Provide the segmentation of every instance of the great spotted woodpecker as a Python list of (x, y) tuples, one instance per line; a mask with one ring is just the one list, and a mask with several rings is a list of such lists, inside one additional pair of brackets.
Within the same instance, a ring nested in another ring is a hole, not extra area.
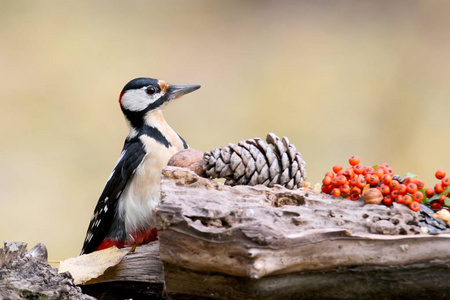
[(121, 155), (109, 178), (99, 199), (89, 225), (81, 254), (85, 254), (110, 247), (114, 245), (120, 248), (134, 243), (141, 244), (156, 240), (156, 232), (154, 220), (154, 211), (160, 200), (160, 176), (162, 169), (167, 163), (170, 157), (177, 152), (188, 147), (186, 143), (168, 124), (163, 117), (162, 110), (170, 101), (183, 95), (199, 89), (200, 85), (171, 85), (161, 80), (146, 78), (137, 78), (126, 84), (120, 95), (119, 101), (122, 111), (129, 126), (129, 133), (125, 141)]

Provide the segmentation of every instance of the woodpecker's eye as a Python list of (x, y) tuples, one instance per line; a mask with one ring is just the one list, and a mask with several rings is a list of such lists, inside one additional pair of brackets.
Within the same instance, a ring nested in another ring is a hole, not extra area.
[(156, 92), (156, 89), (154, 87), (150, 86), (149, 88), (148, 86), (146, 90), (147, 94), (152, 95)]

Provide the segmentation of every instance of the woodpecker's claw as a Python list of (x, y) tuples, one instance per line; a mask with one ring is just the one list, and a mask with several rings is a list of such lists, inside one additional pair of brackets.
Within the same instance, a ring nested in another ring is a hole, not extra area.
[(137, 245), (136, 242), (136, 241), (132, 235), (130, 234), (129, 233), (130, 240), (131, 238), (133, 242), (131, 250), (128, 252), (134, 253)]

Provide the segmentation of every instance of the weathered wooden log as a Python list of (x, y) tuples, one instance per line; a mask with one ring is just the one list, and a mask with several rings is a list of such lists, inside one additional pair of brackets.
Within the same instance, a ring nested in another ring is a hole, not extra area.
[(47, 262), (47, 250), (44, 244), (39, 243), (27, 253), (27, 244), (23, 242), (5, 242), (3, 248), (0, 248), (0, 299), (6, 299), (10, 300), (21, 299), (78, 299), (82, 300), (95, 299), (87, 295), (82, 294), (80, 288), (74, 285), (73, 281), (69, 273), (58, 274), (58, 271), (50, 266)]
[(403, 206), (395, 204), (391, 207), (379, 205), (366, 205), (361, 201), (342, 200), (302, 190), (288, 190), (282, 187), (268, 188), (261, 186), (241, 186), (231, 187), (200, 177), (184, 169), (168, 167), (163, 170), (162, 189), (162, 203), (157, 213), (161, 258), (164, 262), (166, 292), (172, 296), (182, 295), (223, 298), (261, 298), (275, 299), (283, 297), (302, 298), (357, 298), (442, 297), (447, 296), (450, 282), (450, 236), (445, 234), (432, 236), (423, 233), (417, 222), (419, 214)]
[(118, 265), (109, 269), (104, 275), (83, 286), (84, 291), (101, 299), (146, 298), (196, 299), (201, 298), (244, 299), (279, 299), (283, 298), (308, 299), (440, 299), (449, 297), (448, 287), (450, 283), (450, 234), (428, 235), (419, 227), (418, 214), (397, 203), (391, 208), (380, 205), (364, 205), (363, 201), (343, 200), (305, 190), (288, 190), (282, 187), (244, 186), (231, 187), (200, 177), (185, 169), (168, 167), (163, 170), (162, 186), (162, 202), (157, 212), (159, 241), (148, 245), (138, 246), (135, 253), (131, 253)]
[(163, 264), (159, 256), (159, 242), (158, 241), (136, 247), (135, 251), (127, 254), (119, 264), (106, 270), (102, 276), (91, 280), (81, 287), (83, 292), (99, 299), (106, 299), (110, 300), (117, 299), (163, 299), (164, 289), (164, 279)]
[[(127, 254), (119, 264), (106, 270), (104, 274), (100, 277), (91, 280), (86, 284), (90, 284), (113, 281), (124, 281), (147, 282), (155, 284), (164, 284), (163, 265), (159, 255), (159, 242), (151, 242), (153, 243), (137, 246), (135, 251)], [(126, 250), (131, 248), (125, 248)]]

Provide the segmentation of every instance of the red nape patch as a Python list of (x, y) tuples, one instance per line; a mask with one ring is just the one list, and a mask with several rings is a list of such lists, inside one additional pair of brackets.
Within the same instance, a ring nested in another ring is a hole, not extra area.
[(119, 104), (121, 104), (122, 96), (123, 96), (125, 92), (121, 92), (120, 96), (119, 97)]

